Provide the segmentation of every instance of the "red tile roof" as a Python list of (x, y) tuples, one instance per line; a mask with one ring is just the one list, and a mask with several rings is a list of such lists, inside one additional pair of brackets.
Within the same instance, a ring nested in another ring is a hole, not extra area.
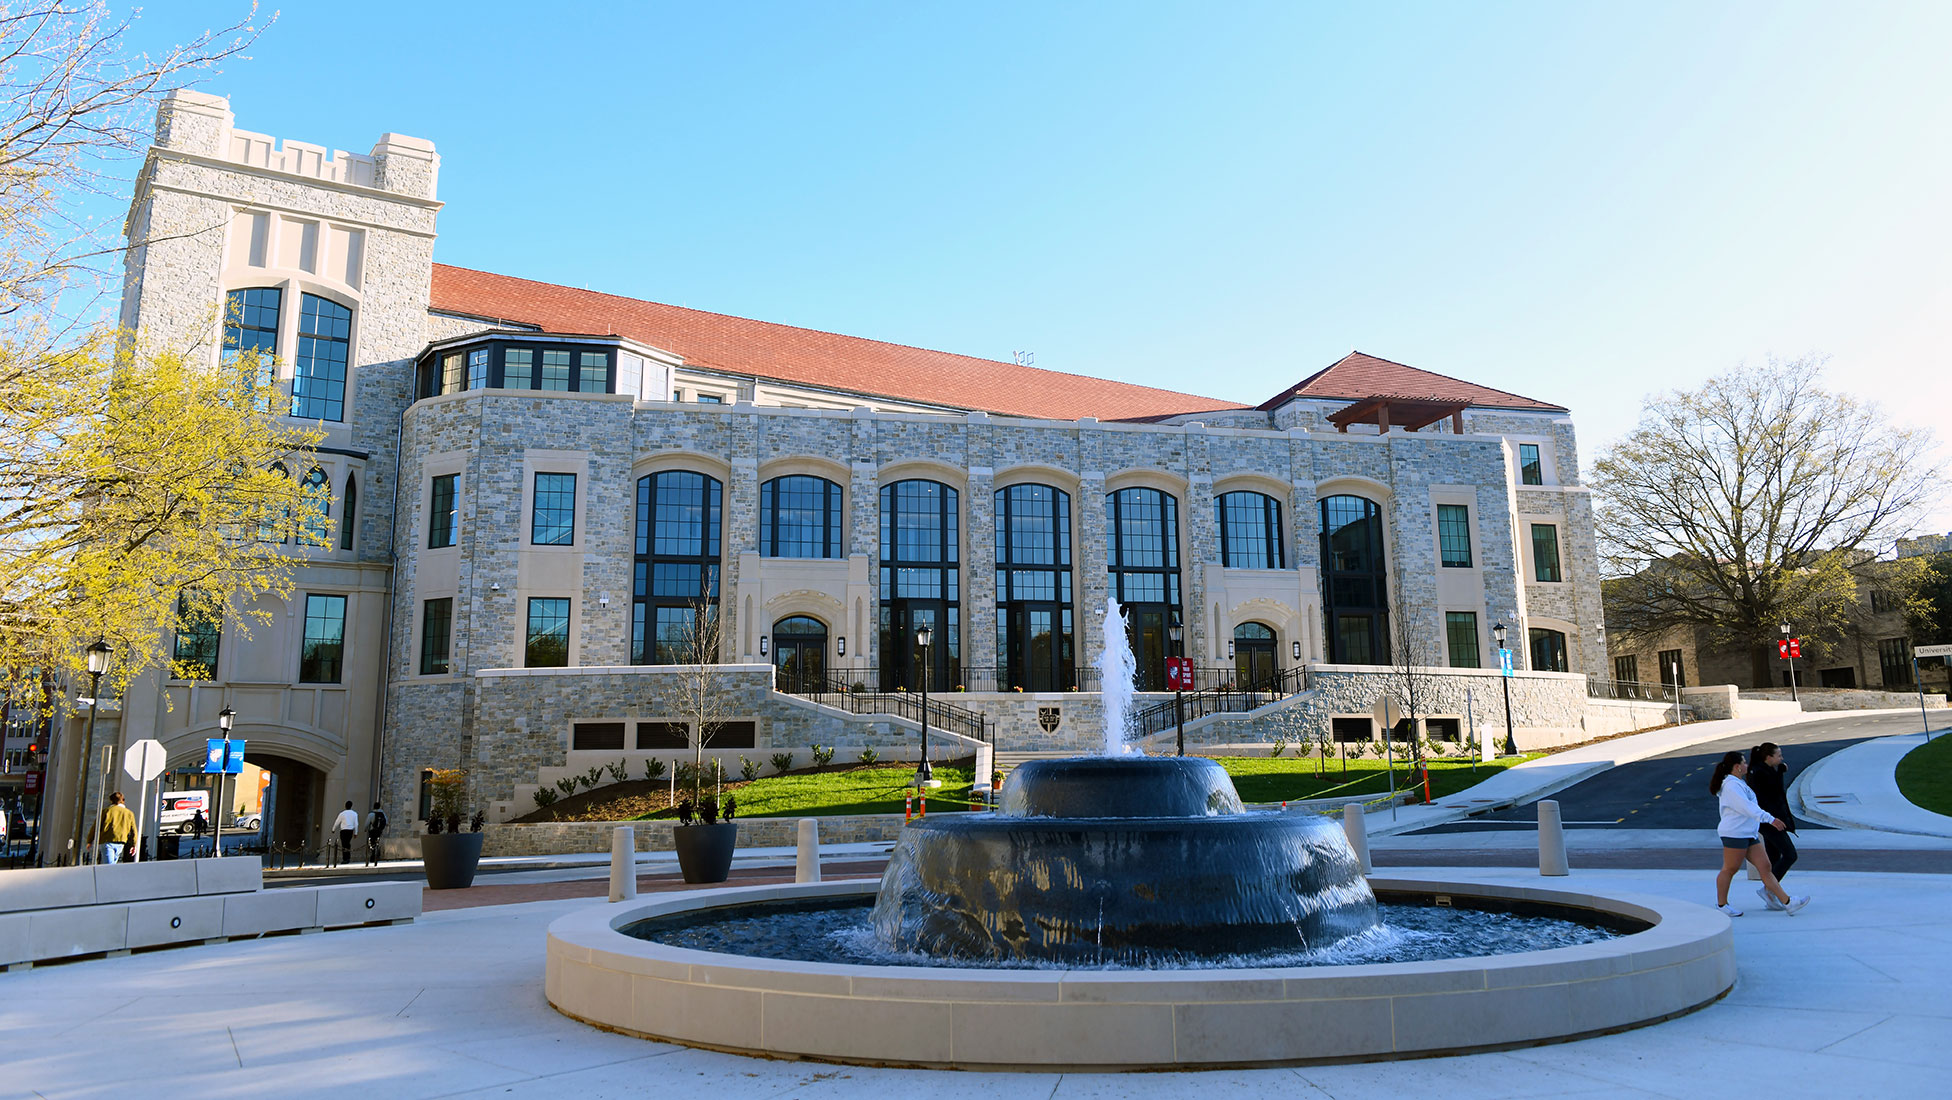
[(1273, 410), (1299, 397), (1355, 401), (1377, 396), (1467, 402), (1470, 407), (1566, 412), (1566, 408), (1353, 351), (1338, 362), (1311, 376), (1259, 406), (1262, 410)]
[(1107, 420), (1154, 417), (1247, 406), (1183, 393), (730, 316), (445, 265), (433, 265), (431, 305), (435, 310), (527, 324), (555, 333), (614, 333), (682, 357), (688, 365), (763, 379), (929, 404), (1021, 416), (1066, 420), (1089, 416)]

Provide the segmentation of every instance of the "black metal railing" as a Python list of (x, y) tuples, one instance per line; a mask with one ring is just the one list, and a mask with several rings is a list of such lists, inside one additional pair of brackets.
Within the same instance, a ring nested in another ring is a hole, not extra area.
[[(951, 668), (948, 688), (931, 688), (931, 700), (938, 694), (949, 696), (960, 693), (1065, 693), (1074, 692), (1095, 693), (1102, 690), (1102, 678), (1096, 667), (1079, 667), (1054, 679), (1048, 676), (1037, 677), (1003, 666), (958, 665)], [(1244, 677), (1234, 666), (1195, 667), (1193, 690), (1237, 689), (1244, 685)], [(856, 668), (830, 674), (835, 678), (868, 689), (881, 682), (878, 670), (871, 668)], [(1163, 681), (1164, 672), (1160, 669), (1156, 679), (1145, 671), (1140, 672), (1138, 691), (1167, 691)], [(893, 692), (900, 695), (910, 689)]]
[(1188, 722), (1214, 713), (1242, 713), (1258, 709), (1278, 699), (1308, 689), (1305, 668), (1296, 667), (1279, 670), (1272, 675), (1252, 682), (1229, 680), (1217, 686), (1185, 693), (1177, 698), (1160, 701), (1138, 711), (1133, 720), (1136, 734), (1145, 736), (1173, 729), (1181, 718)]
[(1590, 698), (1673, 703), (1676, 699), (1676, 688), (1671, 684), (1601, 679), (1588, 676), (1587, 691)]
[[(923, 714), (922, 697), (919, 693), (854, 690), (849, 681), (841, 676), (831, 674), (816, 682), (805, 681), (782, 686), (782, 691), (858, 714), (888, 714), (921, 723)], [(932, 727), (988, 742), (987, 719), (982, 713), (944, 701), (940, 695), (931, 692), (927, 705), (928, 724)]]

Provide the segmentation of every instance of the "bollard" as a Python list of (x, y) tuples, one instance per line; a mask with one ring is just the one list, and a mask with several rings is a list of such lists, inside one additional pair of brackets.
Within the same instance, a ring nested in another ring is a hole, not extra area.
[(618, 826), (613, 829), (610, 876), (609, 901), (615, 902), (637, 898), (637, 885), (635, 869), (635, 843), (633, 826)]
[(822, 882), (819, 854), (818, 821), (813, 818), (802, 818), (797, 822), (796, 883)]
[(1357, 857), (1362, 873), (1367, 874), (1373, 871), (1366, 834), (1366, 818), (1362, 805), (1357, 802), (1350, 802), (1343, 805), (1343, 826), (1350, 845)]
[(1559, 803), (1555, 800), (1542, 800), (1537, 803), (1538, 812), (1539, 867), (1541, 876), (1565, 876), (1569, 874), (1564, 834)]
[(913, 820), (913, 809), (912, 794), (904, 793), (904, 815), (905, 823), (909, 822)]

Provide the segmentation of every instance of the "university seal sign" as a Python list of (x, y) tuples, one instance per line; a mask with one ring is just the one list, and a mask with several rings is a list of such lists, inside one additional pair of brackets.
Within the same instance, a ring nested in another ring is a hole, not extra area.
[(1038, 724), (1045, 733), (1054, 733), (1058, 728), (1061, 722), (1060, 708), (1056, 706), (1039, 706), (1038, 711)]

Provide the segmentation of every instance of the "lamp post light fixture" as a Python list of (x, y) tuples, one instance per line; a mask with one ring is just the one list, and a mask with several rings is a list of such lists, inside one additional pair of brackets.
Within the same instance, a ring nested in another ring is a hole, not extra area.
[(916, 641), (922, 655), (920, 674), (921, 694), (921, 761), (916, 773), (917, 792), (924, 792), (933, 781), (932, 767), (929, 761), (928, 744), (929, 715), (928, 710), (928, 694), (931, 666), (931, 658), (932, 628), (925, 622), (916, 631)]
[[(217, 773), (216, 793), (217, 797), (214, 802), (212, 823), (213, 831), (213, 857), (221, 857), (222, 810), (224, 799), (224, 786), (225, 772), (221, 771)], [(235, 711), (227, 704), (217, 715), (218, 728), (223, 738), (228, 742), (235, 718)], [(228, 748), (225, 755), (228, 760)]]
[(114, 650), (103, 638), (85, 649), (86, 668), (91, 678), (89, 720), (84, 737), (84, 746), (77, 765), (74, 819), (66, 846), (75, 855), (75, 864), (80, 865), (84, 853), (75, 850), (80, 838), (86, 835), (84, 823), (88, 809), (87, 792), (94, 748), (94, 738), (99, 705), (99, 687), (101, 678), (108, 668)]
[(846, 657), (846, 640), (845, 636), (837, 636), (836, 640), (837, 656)]
[(1783, 643), (1782, 647), (1784, 658), (1788, 663), (1790, 683), (1793, 702), (1797, 701), (1797, 689), (1794, 651), (1789, 644), (1792, 638), (1790, 622), (1783, 622), (1780, 626)]
[(1507, 735), (1504, 751), (1505, 755), (1517, 755), (1518, 751), (1515, 742), (1515, 732), (1513, 728), (1509, 685), (1511, 677), (1504, 673), (1504, 666), (1510, 659), (1509, 652), (1506, 648), (1507, 629), (1504, 624), (1498, 623), (1493, 626), (1493, 633), (1501, 655), (1501, 674)]
[(1291, 653), (1293, 661), (1299, 664), (1302, 658), (1302, 652), (1301, 643), (1298, 639), (1291, 641)]
[(760, 635), (758, 643), (758, 653), (763, 658), (768, 656), (769, 652), (769, 641), (767, 635)]

